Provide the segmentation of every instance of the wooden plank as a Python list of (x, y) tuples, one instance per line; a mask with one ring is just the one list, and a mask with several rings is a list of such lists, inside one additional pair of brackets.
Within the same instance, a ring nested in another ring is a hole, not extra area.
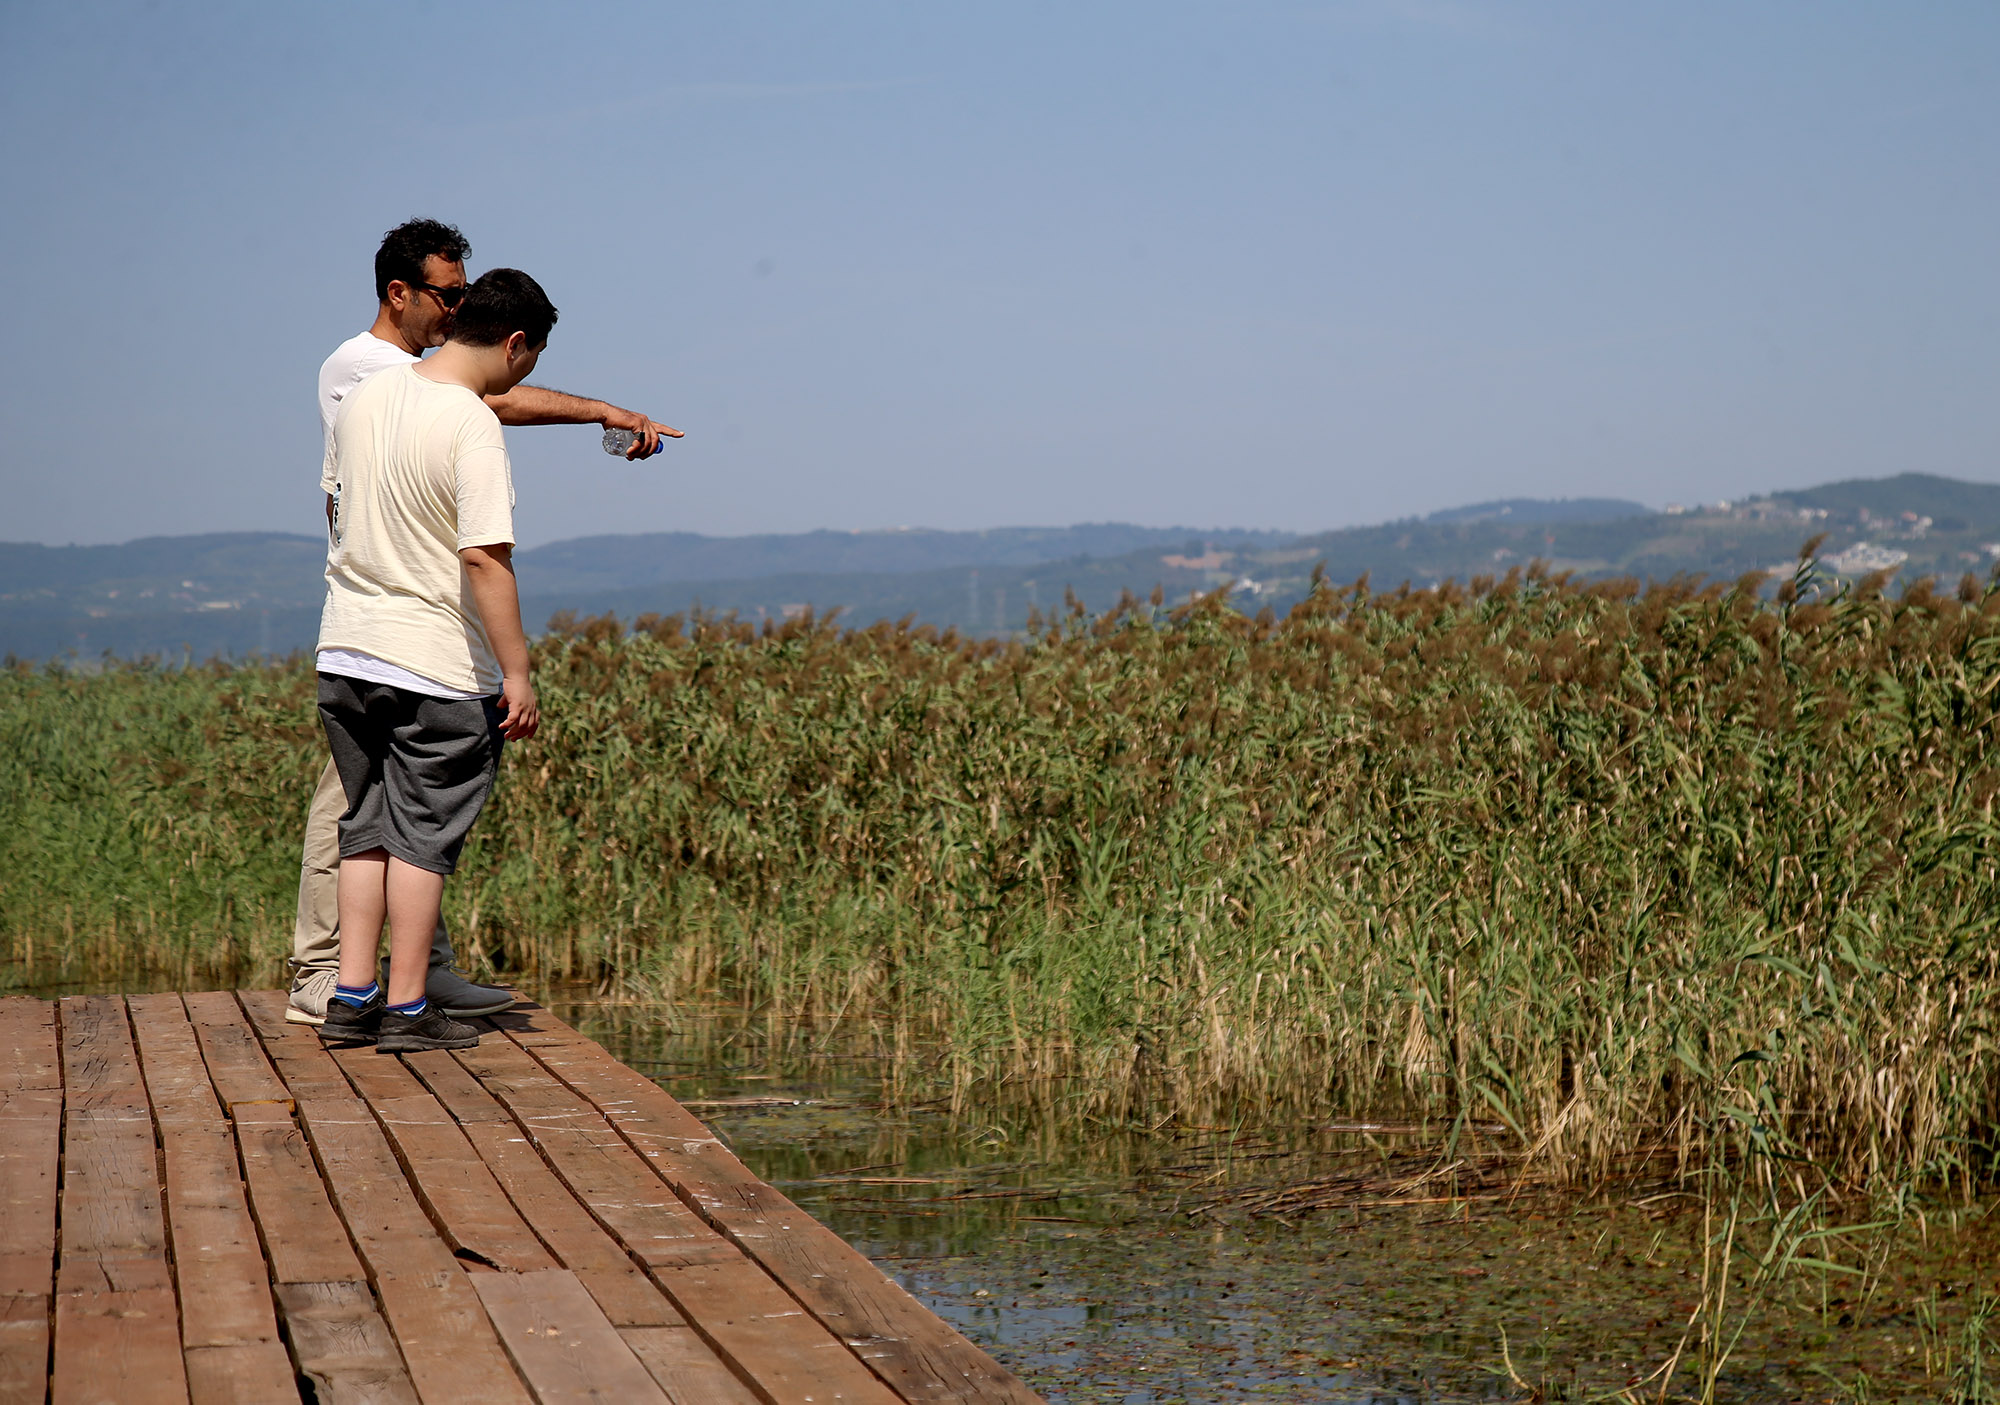
[(191, 1405), (271, 1405), (276, 1402), (298, 1402), (301, 1398), (291, 1359), (283, 1344), (275, 1340), (262, 1343), (187, 1349), (185, 1356)]
[(0, 1297), (35, 1295), (45, 1300), (53, 1290), (61, 1119), (60, 1091), (25, 1090), (0, 1093)]
[(477, 1048), (458, 1052), (458, 1061), (508, 1108), (570, 1191), (614, 1237), (645, 1266), (735, 1260), (741, 1255), (687, 1208), (586, 1102), (543, 1070), (525, 1051), (503, 1039), (488, 1039)]
[(54, 1003), (25, 997), (0, 997), (0, 1400), (41, 1400), (47, 1392), (54, 1292), (62, 1110), (61, 1076)]
[(418, 1405), (418, 1398), (403, 1360), (366, 1284), (353, 1282), (279, 1284), (276, 1291), (298, 1373), (312, 1385), (317, 1405)]
[(241, 1105), (234, 1125), (250, 1206), (276, 1284), (367, 1281), (365, 1272), (334, 1209), (302, 1133), (282, 1104)]
[(50, 1356), (50, 1320), (53, 1293), (0, 1295), (0, 1401), (40, 1402), (46, 1398), (49, 1386)]
[(477, 1275), (472, 1281), (499, 1335), (541, 1405), (586, 1405), (590, 1402), (608, 1402), (612, 1405), (668, 1405), (668, 1399), (572, 1273), (553, 1268), (529, 1273)]
[(63, 1084), (66, 1110), (75, 1111), (118, 1110), (150, 1118), (124, 1005), (117, 997), (65, 997), (60, 1004), (60, 1029)]
[(179, 996), (174, 994), (128, 996), (128, 1005), (138, 1045), (143, 1076), (156, 1122), (187, 1121), (206, 1124), (218, 1121), (222, 1116), (200, 1048)]
[(692, 1328), (685, 1326), (620, 1328), (620, 1335), (675, 1405), (759, 1405), (759, 1396), (730, 1371)]
[(62, 1263), (56, 1303), (51, 1398), (55, 1405), (181, 1405), (190, 1399), (176, 1319), (176, 1301), (165, 1262), (132, 1259), (128, 1261)]
[(505, 1125), (488, 1122), (468, 1123), (463, 1130), (503, 1188), (561, 1265), (574, 1272), (614, 1326), (681, 1326), (686, 1322), (645, 1274), (548, 1168), (529, 1140), (510, 1119)]
[(249, 1346), (280, 1341), (266, 1264), (238, 1171), (237, 1144), (229, 1126), (219, 1121), (208, 1125), (171, 1121), (161, 1125), (166, 1169), (168, 1219), (172, 1234), (176, 1280), (180, 1288), (183, 1345), (188, 1348)]
[(285, 991), (239, 991), (236, 996), (265, 1051), (294, 1099), (350, 1096), (351, 1089), (313, 1028), (289, 1023), (284, 1018), (288, 997)]
[(456, 1123), (435, 1098), (421, 1092), (415, 1096), (392, 1098), (373, 1105), (373, 1110), (427, 1213), (456, 1254), (513, 1274), (554, 1269), (556, 1264)]
[(889, 1405), (897, 1399), (840, 1340), (807, 1315), (775, 1281), (691, 1213), (612, 1128), (572, 1091), (548, 1076), (522, 1048), (497, 1038), (457, 1054), (458, 1060), (507, 1106), (545, 1155), (561, 1179), (648, 1273), (700, 1335), (769, 1401), (778, 1403), (835, 1400)]
[(188, 993), (184, 998), (189, 1017), (194, 1027), (217, 1094), (226, 1110), (240, 1103), (278, 1102), (289, 1105), (293, 1097), (278, 1077), (232, 993), (220, 992)]
[(914, 1402), (1010, 1401), (1022, 1405), (1041, 1400), (1024, 1382), (915, 1300), (848, 1243), (755, 1176), (663, 1089), (583, 1037), (559, 1039), (553, 1017), (538, 1011), (541, 1043), (529, 1051), (535, 1060), (584, 1096), (703, 1219), (770, 1272), (813, 1316), (841, 1338), (905, 1399)]
[(359, 1095), (373, 1106), (390, 1099), (420, 1095), (426, 1092), (422, 1084), (402, 1063), (398, 1057), (381, 1055), (372, 1046), (350, 1045), (329, 1050), (330, 1055)]
[(345, 1102), (301, 1101), (300, 1117), (338, 1209), (364, 1259), (419, 1396), (426, 1401), (480, 1400), (483, 1405), (529, 1405), (530, 1397), (513, 1370), (462, 1267), (432, 1229), (373, 1117)]
[(537, 1004), (523, 999), (509, 1010), (483, 1019), (486, 1025), (505, 1033), (516, 1043), (529, 1048), (561, 1045), (588, 1038)]
[(573, 1270), (615, 1326), (683, 1325), (685, 1321), (627, 1254), (554, 1175), (504, 1107), (447, 1051), (429, 1051), (402, 1058), (460, 1123), (465, 1134), (505, 1192), (561, 1266)]
[(146, 1259), (165, 1261), (165, 1240), (153, 1123), (148, 1116), (116, 1110), (72, 1111), (66, 1113), (61, 1198), (60, 1256), (63, 1263), (103, 1260)]
[(56, 1008), (55, 1003), (24, 996), (0, 996), (0, 1093), (36, 1090), (58, 1090), (62, 1087), (56, 1037)]
[(438, 1101), (462, 1124), (486, 1122), (511, 1126), (512, 1117), (447, 1050), (433, 1050), (401, 1055), (400, 1062), (420, 1079)]

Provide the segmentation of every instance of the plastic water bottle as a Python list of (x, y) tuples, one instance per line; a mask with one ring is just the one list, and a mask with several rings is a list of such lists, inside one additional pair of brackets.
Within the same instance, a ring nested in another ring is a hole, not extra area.
[[(612, 455), (623, 457), (635, 442), (643, 438), (638, 432), (617, 428), (606, 428), (602, 441), (605, 452)], [(661, 436), (652, 453), (657, 455), (664, 447), (667, 436)]]

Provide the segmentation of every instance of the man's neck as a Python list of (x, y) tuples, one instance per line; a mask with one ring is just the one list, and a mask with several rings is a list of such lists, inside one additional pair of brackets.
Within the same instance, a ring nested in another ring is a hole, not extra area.
[(426, 348), (412, 344), (395, 323), (387, 305), (382, 305), (373, 324), (368, 330), (370, 334), (415, 356), (421, 356)]
[(415, 368), (418, 374), (439, 383), (461, 386), (482, 397), (498, 393), (506, 388), (503, 375), (497, 374), (488, 349), (477, 349), (458, 342), (448, 342)]

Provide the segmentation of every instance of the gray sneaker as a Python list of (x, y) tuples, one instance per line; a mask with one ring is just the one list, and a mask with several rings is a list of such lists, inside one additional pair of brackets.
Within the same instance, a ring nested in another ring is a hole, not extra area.
[(474, 983), (449, 966), (433, 965), (427, 974), (425, 991), (426, 997), (451, 1017), (466, 1018), (495, 1014), (508, 1009), (517, 1003), (517, 995), (503, 988)]
[(479, 1041), (479, 1030), (454, 1020), (433, 1002), (419, 1015), (413, 1017), (386, 1009), (381, 1015), (376, 1047), (381, 1053), (400, 1053), (439, 1049), (473, 1048)]
[(336, 969), (316, 969), (306, 968), (298, 972), (291, 987), (285, 1017), (288, 1023), (316, 1026), (323, 1025), (328, 1003), (335, 990), (338, 973)]

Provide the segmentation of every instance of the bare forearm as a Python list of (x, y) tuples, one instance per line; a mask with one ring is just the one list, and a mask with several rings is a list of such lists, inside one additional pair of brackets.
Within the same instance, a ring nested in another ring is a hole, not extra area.
[(529, 672), (529, 655), (520, 613), (517, 583), (510, 560), (472, 549), (462, 555), (472, 593), (489, 641), (504, 675), (510, 678), (526, 678)]
[(522, 384), (503, 394), (485, 397), (485, 401), (504, 425), (521, 426), (564, 424), (602, 423), (613, 408), (607, 402), (571, 395), (560, 391)]

